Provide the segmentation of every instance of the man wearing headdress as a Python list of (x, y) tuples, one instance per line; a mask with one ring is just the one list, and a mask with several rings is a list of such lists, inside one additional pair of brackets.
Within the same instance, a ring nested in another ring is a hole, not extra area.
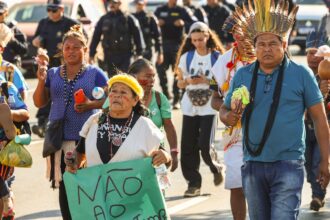
[[(298, 10), (296, 5), (289, 14), (287, 0), (276, 5), (272, 0), (255, 0), (254, 7), (249, 0), (249, 6), (243, 6), (248, 13), (239, 10), (235, 12), (237, 21), (246, 35), (246, 39), (254, 43), (257, 61), (238, 70), (233, 79), (224, 103), (220, 109), (221, 117), (227, 126), (235, 126), (241, 118), (242, 123), (244, 156), (244, 163), (241, 169), (244, 194), (247, 198), (250, 219), (298, 219), (304, 175), (305, 130), (303, 121), (306, 108), (313, 121), (317, 139), (320, 146), (321, 160), (319, 167), (318, 180), (322, 188), (326, 188), (330, 179), (328, 158), (329, 154), (329, 129), (323, 103), (323, 98), (314, 75), (310, 69), (294, 62), (286, 55), (287, 41)], [(249, 103), (243, 111), (242, 107), (242, 101), (232, 102), (233, 91), (243, 86), (249, 90)]]
[[(223, 103), (223, 97), (227, 95), (230, 82), (237, 71), (242, 67), (247, 65), (255, 60), (253, 44), (244, 41), (244, 34), (239, 26), (235, 21), (233, 16), (231, 15), (226, 20), (222, 29), (226, 32), (232, 34), (235, 40), (234, 46), (224, 54), (220, 56), (215, 64), (211, 69), (217, 86), (211, 85), (211, 89), (214, 88), (212, 99), (212, 107), (218, 111)], [(235, 127), (231, 133), (231, 127), (227, 127), (223, 134), (222, 142), (221, 143), (224, 149), (224, 162), (226, 166), (225, 188), (230, 190), (230, 201), (233, 218), (237, 220), (246, 219), (246, 205), (245, 198), (242, 186), (241, 173), (240, 169), (243, 164), (243, 151), (242, 142), (241, 125)]]
[[(317, 181), (318, 168), (321, 158), (319, 146), (317, 141), (315, 132), (313, 122), (309, 114), (306, 114), (305, 121), (306, 137), (305, 166), (307, 177), (307, 181), (311, 184), (312, 194), (312, 200), (310, 204), (310, 209), (318, 212), (320, 208), (324, 206), (325, 201), (326, 189), (323, 189)], [(327, 80), (321, 80), (318, 74), (318, 67), (323, 58), (315, 55), (319, 47), (327, 44), (328, 39), (327, 32), (321, 29), (322, 30), (314, 31), (310, 32), (307, 37), (306, 42), (307, 61), (308, 65), (312, 70), (318, 82), (320, 89), (325, 100), (325, 104), (329, 101), (329, 89), (330, 85)], [(326, 111), (328, 113), (330, 112), (326, 105), (325, 105)], [(329, 113), (327, 117), (329, 123)]]

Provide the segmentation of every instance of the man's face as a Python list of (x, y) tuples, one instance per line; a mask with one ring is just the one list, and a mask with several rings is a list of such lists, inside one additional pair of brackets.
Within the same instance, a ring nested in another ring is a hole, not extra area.
[(286, 45), (286, 43), (281, 41), (279, 37), (273, 34), (267, 33), (266, 33), (257, 37), (255, 45), (256, 56), (261, 65), (268, 66), (275, 66), (279, 64), (282, 60), (284, 56)]
[(193, 0), (183, 0), (183, 4), (186, 5), (190, 5), (192, 1)]
[(218, 0), (207, 0), (207, 4), (211, 6), (212, 6), (218, 3)]
[(144, 10), (145, 6), (145, 3), (143, 2), (140, 2), (136, 3), (136, 11), (140, 11)]
[(177, 4), (177, 0), (168, 0), (168, 4), (175, 5)]
[(315, 48), (311, 48), (307, 50), (307, 61), (308, 65), (312, 70), (313, 68), (313, 70), (318, 68), (319, 64), (323, 59), (323, 57), (321, 57), (315, 56), (315, 55), (317, 51), (317, 49)]
[(47, 11), (49, 19), (56, 22), (56, 21), (60, 20), (63, 15), (64, 11), (64, 8), (62, 7), (47, 7)]
[(120, 10), (120, 8), (121, 2), (115, 1), (110, 1), (109, 3), (110, 11), (115, 12)]

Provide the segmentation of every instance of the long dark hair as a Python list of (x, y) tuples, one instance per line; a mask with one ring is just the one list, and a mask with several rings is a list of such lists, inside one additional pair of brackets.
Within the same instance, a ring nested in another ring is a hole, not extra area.
[(135, 76), (144, 69), (147, 68), (151, 68), (155, 69), (155, 68), (152, 63), (148, 60), (144, 58), (140, 58), (136, 60), (129, 66), (128, 73), (129, 74)]
[[(140, 99), (134, 107), (133, 106), (133, 111), (137, 114), (141, 115), (142, 116), (148, 116), (148, 110), (142, 103)], [(134, 95), (134, 92), (133, 93)]]
[[(185, 53), (188, 51), (196, 49), (195, 48), (191, 41), (191, 37), (187, 36), (183, 39), (183, 40), (177, 53), (176, 61), (174, 71), (177, 75), (178, 73), (178, 66), (180, 61), (180, 57)], [(209, 29), (208, 34), (209, 32), (209, 38), (207, 42), (206, 47), (212, 50), (213, 51), (219, 51), (222, 55), (225, 51), (225, 50), (219, 38), (215, 32)], [(191, 32), (193, 33), (205, 33), (205, 31), (198, 29), (196, 29)]]

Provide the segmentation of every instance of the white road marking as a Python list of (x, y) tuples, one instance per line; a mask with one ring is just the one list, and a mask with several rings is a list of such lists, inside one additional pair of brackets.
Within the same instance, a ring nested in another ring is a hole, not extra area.
[(195, 205), (204, 201), (210, 198), (209, 196), (199, 196), (201, 197), (192, 198), (185, 202), (178, 205), (174, 206), (170, 208), (168, 208), (168, 212), (170, 216), (171, 215), (181, 211)]

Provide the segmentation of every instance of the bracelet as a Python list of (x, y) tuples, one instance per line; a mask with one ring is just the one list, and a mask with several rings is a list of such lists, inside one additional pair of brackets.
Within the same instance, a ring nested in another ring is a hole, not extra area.
[(171, 154), (172, 152), (175, 153), (179, 153), (179, 152), (178, 148), (174, 148), (170, 150)]

